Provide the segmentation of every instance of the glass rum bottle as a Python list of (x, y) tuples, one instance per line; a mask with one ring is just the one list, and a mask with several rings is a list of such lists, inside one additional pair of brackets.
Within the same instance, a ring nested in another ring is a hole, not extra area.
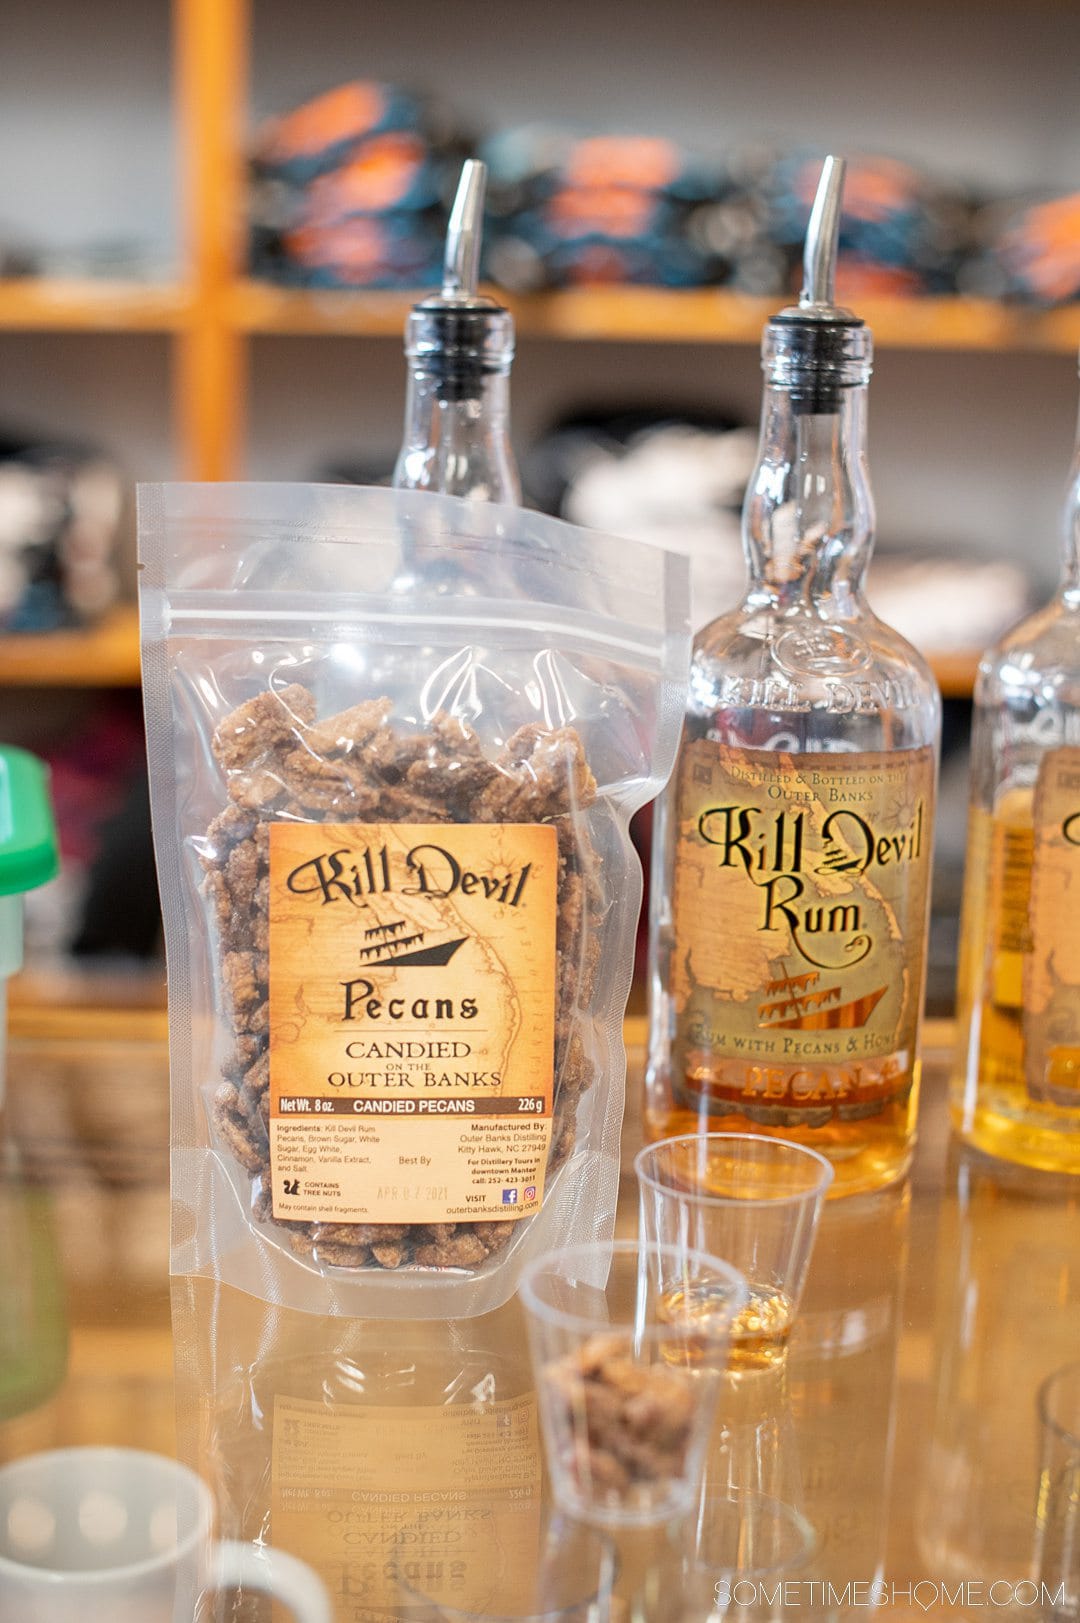
[(404, 435), (394, 474), (394, 488), (425, 490), (487, 502), (519, 504), (521, 487), (509, 439), (509, 376), (514, 353), (514, 323), (509, 311), (477, 292), (487, 166), (473, 159), (464, 165), (448, 226), (442, 290), (413, 307), (407, 322), (405, 347), (409, 368)]
[(764, 398), (759, 458), (745, 501), (743, 527), (750, 576), (743, 603), (705, 628), (696, 639), (680, 757), (660, 809), (654, 854), (646, 1127), (651, 1138), (697, 1131), (761, 1132), (812, 1145), (835, 1165), (834, 1195), (880, 1187), (902, 1176), (911, 1158), (916, 1117), (940, 703), (934, 678), (917, 652), (873, 615), (862, 592), (874, 524), (864, 445), (872, 340), (863, 322), (833, 302), (843, 163), (828, 159), (809, 224), (801, 301), (768, 322), (763, 341)]
[(1060, 589), (1052, 601), (1013, 630), (983, 658), (977, 679), (972, 744), (972, 788), (958, 975), (958, 1040), (952, 1088), (952, 1117), (963, 1140), (992, 1155), (1048, 1170), (1080, 1173), (1080, 608), (1080, 435), (1064, 511), (1064, 556)]

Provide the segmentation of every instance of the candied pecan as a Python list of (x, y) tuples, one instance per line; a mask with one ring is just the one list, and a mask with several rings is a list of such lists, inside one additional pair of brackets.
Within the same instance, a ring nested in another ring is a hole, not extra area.
[(381, 790), (377, 807), (378, 820), (420, 823), (437, 823), (446, 821), (446, 806), (430, 799), (407, 783), (398, 785), (388, 785)]
[(269, 1052), (264, 1050), (245, 1073), (243, 1081), (243, 1091), (254, 1103), (258, 1103), (269, 1089)]
[(568, 1100), (586, 1090), (590, 1086), (595, 1074), (595, 1068), (587, 1055), (580, 1035), (574, 1031), (557, 1063), (556, 1074), (561, 1097)]
[(589, 1483), (594, 1490), (600, 1489), (620, 1493), (630, 1486), (631, 1479), (628, 1471), (615, 1457), (605, 1449), (590, 1446), (582, 1440), (575, 1449), (574, 1474), (578, 1479)]
[(559, 888), (556, 933), (557, 947), (564, 952), (576, 951), (582, 936), (585, 918), (585, 882), (579, 873), (568, 873)]
[(299, 1255), (306, 1256), (319, 1263), (328, 1266), (359, 1267), (369, 1260), (370, 1251), (367, 1246), (320, 1240), (313, 1240), (309, 1231), (309, 1225), (304, 1224), (301, 1230), (292, 1234), (290, 1241), (293, 1250)]
[(557, 951), (559, 1001), (569, 1006), (586, 1007), (591, 1003), (602, 958), (601, 944), (597, 935), (592, 934), (584, 941), (579, 951)]
[(594, 932), (586, 939), (578, 979), (577, 1000), (580, 1007), (589, 1006), (593, 1000), (602, 959), (602, 949), (598, 935)]
[(213, 734), (211, 748), (220, 766), (228, 772), (251, 766), (272, 747), (295, 740), (315, 719), (315, 701), (310, 692), (299, 684), (292, 684), (282, 689), (265, 691), (238, 707), (222, 720)]
[(254, 1007), (242, 1013), (238, 1011), (235, 1017), (239, 1032), (257, 1035), (266, 1035), (269, 1030), (269, 1004), (265, 1000)]
[(257, 825), (254, 815), (235, 805), (229, 805), (211, 821), (201, 846), (199, 860), (207, 869), (223, 866), (234, 843), (250, 835)]
[(371, 1248), (371, 1255), (380, 1266), (387, 1269), (396, 1269), (407, 1256), (407, 1247), (401, 1243), (387, 1241), (373, 1244)]
[(322, 722), (314, 723), (305, 735), (305, 747), (317, 756), (334, 756), (362, 752), (383, 728), (392, 707), (390, 698), (380, 698), (355, 705)]
[(319, 1242), (326, 1240), (334, 1243), (371, 1245), (376, 1242), (390, 1242), (405, 1238), (410, 1233), (410, 1226), (402, 1224), (342, 1224), (328, 1222), (317, 1225)]
[(237, 1032), (232, 1047), (222, 1066), (223, 1075), (239, 1083), (258, 1058), (264, 1046), (263, 1038), (244, 1032)]
[(260, 959), (251, 951), (229, 951), (223, 955), (222, 970), (227, 1004), (238, 1015), (255, 1007), (258, 1003), (262, 994), (260, 989), (259, 972)]
[(553, 1404), (567, 1410), (563, 1433), (574, 1438), (569, 1465), (579, 1479), (616, 1497), (681, 1474), (693, 1428), (694, 1396), (689, 1376), (663, 1364), (645, 1364), (634, 1357), (632, 1344), (625, 1338), (608, 1334), (591, 1337), (581, 1348), (548, 1365), (542, 1374)]
[(361, 1266), (370, 1259), (370, 1247), (338, 1244), (324, 1244), (320, 1242), (312, 1248), (312, 1257), (322, 1265), (352, 1268)]
[(453, 1237), (442, 1242), (417, 1245), (414, 1251), (414, 1259), (422, 1265), (437, 1267), (465, 1267), (474, 1266), (485, 1261), (488, 1254), (482, 1241), (477, 1235), (462, 1227)]
[(474, 797), (480, 794), (492, 781), (497, 774), (491, 763), (486, 761), (450, 762), (433, 759), (417, 761), (409, 768), (405, 778), (406, 783), (424, 795), (442, 801), (444, 819), (447, 811), (456, 814), (464, 814)]
[(405, 772), (405, 781), (427, 796), (443, 803), (443, 816), (462, 814), (474, 797), (498, 776), (498, 769), (484, 754), (479, 738), (464, 720), (439, 711), (432, 719), (430, 739)]
[(562, 1165), (574, 1148), (576, 1133), (576, 1117), (573, 1104), (569, 1100), (565, 1101), (560, 1100), (557, 1105), (553, 1121), (551, 1145), (548, 1160), (548, 1170), (552, 1172)]
[(254, 900), (254, 892), (262, 874), (265, 860), (261, 854), (256, 839), (252, 837), (239, 840), (233, 847), (225, 864), (225, 875), (235, 905), (239, 907), (250, 907)]
[(472, 1224), (472, 1231), (480, 1240), (488, 1256), (492, 1255), (505, 1248), (511, 1239), (516, 1226), (516, 1220), (504, 1221), (477, 1221)]
[(346, 760), (325, 760), (312, 753), (305, 747), (288, 751), (282, 759), (281, 775), (292, 800), (306, 812), (321, 812), (345, 820), (371, 810), (377, 803), (379, 791), (370, 784), (361, 768)]
[(568, 875), (579, 875), (585, 883), (586, 902), (591, 913), (602, 915), (607, 908), (601, 877), (602, 861), (579, 818), (572, 815), (563, 815), (552, 819), (557, 832), (560, 857), (560, 878), (559, 887), (561, 900), (565, 880)]
[(218, 1134), (235, 1159), (249, 1172), (256, 1173), (266, 1170), (268, 1166), (268, 1152), (244, 1108), (237, 1089), (229, 1083), (222, 1083), (214, 1095), (213, 1118)]
[(222, 940), (230, 928), (233, 910), (232, 898), (228, 883), (223, 872), (212, 870), (207, 873), (200, 889), (210, 905), (212, 917)]
[(266, 814), (284, 798), (287, 789), (278, 770), (268, 767), (257, 767), (249, 771), (240, 771), (230, 774), (227, 784), (227, 791), (231, 799), (240, 807)]
[(636, 1435), (649, 1437), (656, 1445), (669, 1447), (677, 1445), (689, 1426), (693, 1406), (691, 1394), (684, 1385), (660, 1388), (655, 1381), (639, 1389), (626, 1404), (624, 1414), (627, 1425)]
[(549, 730), (536, 723), (527, 724), (509, 739), (495, 762), (499, 774), (475, 800), (471, 813), (476, 821), (541, 821), (586, 807), (595, 798), (596, 783), (586, 763), (579, 735), (571, 728)]

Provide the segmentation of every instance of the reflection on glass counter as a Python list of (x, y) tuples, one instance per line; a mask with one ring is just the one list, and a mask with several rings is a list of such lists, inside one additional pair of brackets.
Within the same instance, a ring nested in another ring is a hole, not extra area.
[(790, 1362), (791, 1401), (800, 1453), (804, 1506), (821, 1542), (814, 1575), (832, 1582), (840, 1591), (853, 1580), (875, 1581), (883, 1576), (889, 1515), (892, 1451), (897, 1395), (897, 1350), (901, 1321), (900, 1304), (906, 1270), (910, 1191), (906, 1184), (842, 1205), (828, 1204), (821, 1225), (801, 1317), (795, 1333)]
[(1041, 1381), (1080, 1352), (1080, 1192), (1075, 1181), (990, 1160), (971, 1150), (958, 1149), (952, 1163), (952, 1195), (943, 1208), (937, 1287), (933, 1422), (917, 1493), (915, 1535), (924, 1567), (950, 1578), (1017, 1582), (1032, 1576), (1035, 1554), (1035, 1521), (1039, 1450), (1038, 1391)]
[(536, 1401), (517, 1305), (474, 1321), (393, 1324), (319, 1317), (263, 1304), (234, 1290), (202, 1280), (176, 1280), (173, 1295), (181, 1453), (212, 1484), (226, 1536), (270, 1542), (305, 1559), (319, 1571), (336, 1602), (338, 1623), (362, 1623), (395, 1615), (402, 1581), (441, 1602), (479, 1613), (512, 1603), (515, 1585), (526, 1585), (535, 1569), (541, 1538), (541, 1462)]

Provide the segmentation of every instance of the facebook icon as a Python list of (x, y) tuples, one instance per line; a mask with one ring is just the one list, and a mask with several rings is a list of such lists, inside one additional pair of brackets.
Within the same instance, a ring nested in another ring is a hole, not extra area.
[(509, 1205), (517, 1204), (518, 1198), (518, 1190), (515, 1188), (504, 1188), (502, 1192), (502, 1203)]

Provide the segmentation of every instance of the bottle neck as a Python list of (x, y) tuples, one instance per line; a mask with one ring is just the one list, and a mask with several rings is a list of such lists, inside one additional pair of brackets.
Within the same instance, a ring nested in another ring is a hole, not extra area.
[(1072, 606), (1080, 606), (1080, 423), (1078, 423), (1076, 444), (1069, 476), (1068, 491), (1063, 512), (1063, 536), (1061, 589)]
[(509, 369), (488, 371), (469, 380), (468, 385), (449, 383), (444, 373), (414, 363), (410, 365), (403, 442), (394, 473), (395, 488), (427, 490), (489, 502), (516, 504), (520, 502), (520, 485), (509, 438)]
[(823, 617), (847, 617), (859, 612), (861, 588), (872, 545), (874, 512), (865, 455), (866, 382), (837, 387), (825, 411), (809, 410), (797, 390), (770, 382), (765, 389), (758, 463), (747, 491), (743, 514), (743, 534), (750, 575), (747, 606), (785, 611), (802, 607)]

